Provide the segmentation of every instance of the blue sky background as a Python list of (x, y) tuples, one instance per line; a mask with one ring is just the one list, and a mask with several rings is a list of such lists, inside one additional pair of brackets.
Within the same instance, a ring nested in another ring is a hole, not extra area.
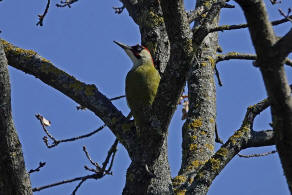
[[(101, 92), (110, 98), (124, 94), (124, 80), (127, 72), (131, 67), (131, 63), (122, 50), (111, 41), (116, 40), (132, 45), (140, 42), (140, 36), (138, 28), (129, 16), (126, 10), (120, 15), (115, 15), (112, 7), (122, 5), (118, 0), (98, 1), (81, 0), (73, 5), (71, 9), (53, 7), (58, 2), (54, 0), (42, 27), (36, 26), (37, 20), (37, 15), (42, 13), (47, 1), (29, 0), (25, 1), (5, 0), (0, 3), (0, 27), (2, 31), (0, 37), (22, 48), (35, 50), (42, 56), (50, 60), (59, 68), (74, 76), (78, 79), (89, 84), (95, 84)], [(76, 111), (76, 103), (59, 92), (33, 77), (13, 68), (9, 67), (11, 77), (13, 113), (15, 124), (22, 143), (26, 165), (28, 170), (37, 166), (40, 161), (44, 161), (48, 164), (39, 172), (31, 175), (32, 186), (35, 187), (79, 176), (91, 174), (82, 167), (90, 164), (82, 151), (82, 145), (86, 146), (93, 159), (100, 163), (105, 159), (108, 149), (115, 139), (111, 132), (106, 128), (99, 133), (89, 138), (74, 142), (61, 144), (57, 147), (48, 150), (41, 139), (44, 135), (38, 120), (33, 115), (40, 113), (53, 122), (50, 131), (57, 139), (67, 138), (90, 132), (103, 124), (91, 111)], [(239, 128), (247, 107), (256, 103), (266, 97), (265, 91), (259, 70), (252, 66), (251, 61), (233, 61), (217, 64), (224, 86), (217, 89), (217, 122), (221, 138), (225, 141)], [(260, 195), (289, 194), (278, 156), (274, 154), (266, 157), (247, 159), (235, 157), (215, 180), (209, 191), (209, 195), (247, 195)], [(90, 180), (84, 183), (77, 194), (84, 195), (94, 195), (99, 194), (108, 195), (121, 194), (125, 181), (126, 170), (131, 162), (123, 146), (119, 144), (117, 156), (113, 168), (113, 176), (107, 176), (100, 180)], [(182, 107), (178, 107), (169, 130), (169, 158), (172, 174), (176, 175), (180, 167), (181, 155), (181, 128), (184, 121), (180, 120)], [(224, 53), (231, 51), (254, 53), (247, 29), (219, 33), (220, 43)], [(233, 24), (245, 22), (242, 12), (236, 4), (236, 9), (223, 9), (220, 24)], [(76, 182), (34, 193), (40, 195), (63, 194), (71, 194), (77, 184)], [(271, 129), (268, 124), (271, 120), (269, 109), (258, 116), (255, 122), (255, 130)], [(129, 110), (124, 99), (113, 102), (126, 116)], [(275, 149), (273, 146), (256, 149), (249, 149), (241, 152), (246, 154), (270, 151)], [(274, 27), (280, 37), (291, 28), (291, 23)], [(273, 8), (267, 0), (272, 20), (281, 18), (277, 10), (278, 5)], [(291, 0), (283, 0), (282, 8), (285, 12), (291, 4)], [(191, 8), (194, 4), (191, 0), (186, 0), (186, 7)], [(292, 74), (291, 70), (287, 69), (288, 76), (291, 82)]]

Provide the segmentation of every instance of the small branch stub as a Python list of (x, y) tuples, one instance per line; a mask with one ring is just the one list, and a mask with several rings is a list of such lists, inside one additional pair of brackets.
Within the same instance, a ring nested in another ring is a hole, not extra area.
[(39, 162), (39, 166), (37, 168), (29, 170), (28, 173), (30, 174), (35, 172), (39, 172), (41, 168), (45, 166), (46, 164), (46, 162)]

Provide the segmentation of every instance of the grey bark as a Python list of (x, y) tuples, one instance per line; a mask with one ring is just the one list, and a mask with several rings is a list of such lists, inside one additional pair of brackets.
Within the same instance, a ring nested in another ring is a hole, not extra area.
[(242, 8), (249, 25), (249, 31), (256, 51), (257, 57), (256, 65), (259, 66), (265, 85), (268, 96), (271, 102), (271, 111), (273, 123), (273, 128), (276, 135), (276, 145), (290, 191), (292, 193), (292, 116), (292, 101), (291, 92), (284, 67), (284, 60), (292, 50), (291, 42), (292, 40), (292, 29), (287, 34), (277, 41), (271, 24), (268, 17), (268, 13), (265, 4), (262, 0), (237, 0), (237, 2)]
[(30, 181), (28, 173), (26, 171), (22, 150), (21, 144), (18, 138), (12, 117), (11, 108), (11, 93), (9, 77), (7, 61), (4, 51), (2, 43), (0, 41), (0, 195), (30, 195), (32, 194)]
[[(185, 12), (183, 0), (172, 1), (162, 0), (122, 0), (132, 18), (140, 28), (142, 44), (148, 47), (154, 58), (154, 62), (163, 74), (157, 95), (151, 110), (145, 110), (149, 116), (147, 125), (138, 129), (102, 94), (97, 89), (94, 85), (88, 85), (79, 81), (72, 76), (55, 67), (52, 63), (32, 51), (20, 49), (4, 41), (6, 52), (10, 65), (35, 76), (41, 80), (92, 111), (105, 122), (127, 150), (132, 162), (127, 171), (126, 184), (122, 194), (170, 194), (175, 193), (206, 194), (212, 182), (227, 164), (240, 150), (250, 147), (256, 147), (274, 144), (276, 139), (272, 131), (253, 132), (252, 125), (255, 115), (270, 105), (267, 101), (262, 102), (249, 109), (240, 129), (214, 154), (214, 133), (216, 117), (216, 93), (213, 75), (216, 61), (217, 37), (215, 33), (209, 34), (211, 29), (217, 26), (218, 15), (225, 2), (220, 0), (216, 2), (207, 0), (197, 2), (204, 15), (197, 20), (195, 28), (190, 30), (189, 22), (195, 18)], [(183, 160), (179, 176), (171, 181), (167, 152), (167, 144), (168, 126), (176, 108), (178, 99), (185, 85), (188, 80), (190, 107), (188, 118), (183, 128)], [(285, 42), (291, 40), (289, 33), (277, 45), (279, 51), (288, 52)], [(274, 39), (272, 34), (271, 40), (262, 42), (256, 34), (255, 45), (267, 44)], [(272, 109), (274, 117), (274, 109), (282, 105), (272, 99)], [(257, 31), (264, 29), (264, 33), (270, 30), (263, 24)], [(285, 57), (283, 53), (277, 57), (284, 61)], [(258, 56), (265, 53), (256, 48)], [(284, 94), (291, 93), (284, 87)], [(289, 143), (284, 140), (284, 144), (290, 147)], [(259, 62), (263, 63), (262, 58), (257, 58)], [(283, 112), (289, 116), (290, 112)]]

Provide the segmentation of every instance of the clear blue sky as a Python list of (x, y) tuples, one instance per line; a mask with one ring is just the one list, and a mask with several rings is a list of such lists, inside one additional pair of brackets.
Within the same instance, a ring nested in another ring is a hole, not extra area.
[[(89, 1), (81, 0), (73, 5), (71, 9), (53, 7), (57, 1), (53, 1), (43, 27), (36, 27), (37, 15), (42, 13), (45, 6), (46, 1), (31, 1), (3, 0), (0, 4), (0, 27), (2, 31), (0, 37), (22, 48), (35, 50), (42, 56), (50, 60), (59, 68), (74, 76), (78, 79), (89, 84), (95, 84), (101, 92), (110, 98), (124, 94), (124, 81), (127, 71), (131, 68), (131, 63), (121, 49), (114, 45), (112, 41), (116, 40), (129, 44), (135, 44), (141, 41), (138, 28), (129, 16), (126, 10), (120, 15), (115, 15), (112, 7), (121, 5), (119, 1)], [(35, 187), (79, 176), (91, 174), (83, 169), (83, 165), (90, 165), (82, 151), (82, 145), (86, 146), (93, 159), (101, 163), (106, 156), (108, 150), (115, 138), (107, 128), (98, 134), (86, 139), (70, 143), (60, 144), (57, 148), (47, 149), (42, 140), (44, 134), (38, 121), (34, 115), (40, 113), (53, 122), (50, 131), (57, 138), (67, 138), (89, 132), (104, 124), (91, 111), (76, 111), (77, 104), (59, 92), (43, 83), (34, 77), (10, 67), (12, 94), (13, 114), (17, 130), (22, 143), (26, 165), (28, 170), (37, 166), (40, 161), (44, 161), (48, 164), (39, 172), (31, 175), (32, 186)], [(267, 97), (265, 91), (259, 70), (252, 66), (251, 61), (230, 61), (218, 64), (224, 86), (217, 89), (217, 122), (220, 135), (225, 141), (239, 128), (247, 107)], [(247, 195), (260, 195), (289, 194), (278, 156), (274, 154), (266, 157), (251, 159), (234, 158), (215, 180), (210, 190), (209, 195)], [(125, 181), (126, 170), (130, 163), (127, 153), (120, 144), (113, 169), (113, 176), (107, 176), (100, 180), (87, 181), (77, 192), (81, 195), (94, 195), (98, 194), (109, 195), (121, 194)], [(181, 115), (180, 106), (173, 119), (169, 132), (169, 159), (173, 177), (177, 174), (181, 159), (181, 127), (184, 121), (180, 120)], [(229, 32), (219, 33), (220, 44), (225, 52), (233, 51), (254, 53), (247, 29)], [(237, 9), (223, 9), (220, 24), (232, 24), (245, 22), (242, 12), (236, 4)], [(40, 195), (63, 194), (71, 194), (77, 183), (72, 183), (34, 193)], [(262, 113), (255, 121), (255, 130), (271, 129), (268, 124), (271, 120), (269, 110)], [(126, 116), (129, 111), (124, 99), (113, 102)], [(273, 146), (264, 148), (244, 150), (242, 154), (270, 151), (275, 149)], [(291, 28), (291, 23), (276, 27), (277, 35), (282, 35)], [(269, 6), (272, 20), (282, 17), (278, 14), (276, 7)], [(291, 0), (284, 0), (282, 7), (286, 10), (291, 4)], [(291, 69), (287, 73), (291, 82), (292, 76)], [(187, 7), (192, 7), (191, 1), (186, 0)]]

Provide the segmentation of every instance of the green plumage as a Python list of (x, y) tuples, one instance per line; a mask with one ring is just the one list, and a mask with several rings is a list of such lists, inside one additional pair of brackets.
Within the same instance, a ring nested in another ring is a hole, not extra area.
[(132, 112), (135, 121), (137, 126), (143, 125), (145, 116), (143, 110), (148, 107), (150, 108), (156, 95), (157, 90), (160, 80), (160, 76), (158, 72), (155, 68), (152, 63), (148, 63), (135, 67), (128, 72), (126, 79), (126, 96), (128, 105)]

